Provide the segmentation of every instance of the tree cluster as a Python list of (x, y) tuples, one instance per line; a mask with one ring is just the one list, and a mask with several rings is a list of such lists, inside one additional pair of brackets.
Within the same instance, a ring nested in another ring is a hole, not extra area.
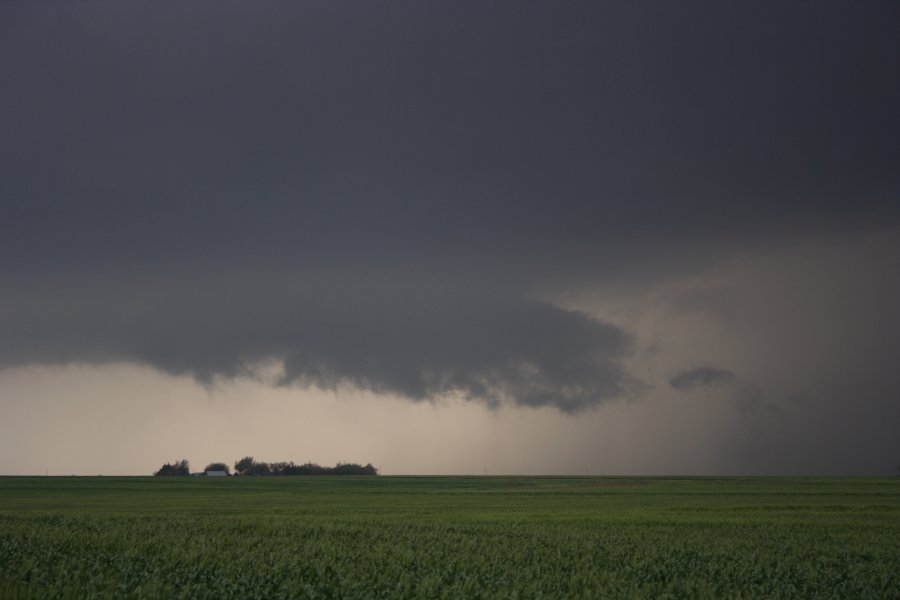
[[(269, 463), (257, 461), (251, 456), (247, 456), (235, 462), (234, 467), (234, 474), (244, 476), (295, 476), (318, 475), (378, 475), (378, 469), (371, 464), (363, 465), (352, 463), (339, 463), (332, 467), (324, 467), (312, 462), (297, 465), (293, 462), (277, 462)], [(187, 476), (191, 475), (189, 460), (183, 459), (173, 463), (165, 463), (153, 476)], [(230, 475), (230, 469), (226, 463), (217, 462), (207, 465), (203, 472), (214, 471), (224, 471)]]
[(279, 462), (269, 463), (257, 461), (252, 456), (247, 456), (235, 462), (234, 469), (236, 474), (243, 476), (293, 476), (316, 475), (377, 475), (379, 470), (371, 464), (363, 465), (352, 463), (339, 463), (332, 467), (324, 467), (312, 462), (297, 465), (293, 462)]
[(159, 470), (154, 473), (154, 476), (189, 476), (190, 472), (189, 463), (187, 459), (183, 459), (174, 463), (165, 463)]

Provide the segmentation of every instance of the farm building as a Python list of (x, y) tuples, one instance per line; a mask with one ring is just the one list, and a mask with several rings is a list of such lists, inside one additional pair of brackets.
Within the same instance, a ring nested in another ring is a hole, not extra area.
[(225, 477), (229, 474), (225, 471), (206, 471), (205, 474), (208, 477)]

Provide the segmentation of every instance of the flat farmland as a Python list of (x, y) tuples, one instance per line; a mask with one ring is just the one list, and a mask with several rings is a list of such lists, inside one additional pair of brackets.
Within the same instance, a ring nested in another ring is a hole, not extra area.
[(172, 478), (106, 477), (0, 477), (0, 598), (854, 598), (900, 598), (900, 478), (376, 477)]

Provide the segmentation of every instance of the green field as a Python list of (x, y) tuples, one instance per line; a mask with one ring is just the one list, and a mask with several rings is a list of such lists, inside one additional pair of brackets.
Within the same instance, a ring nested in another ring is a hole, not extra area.
[(168, 478), (0, 477), (0, 598), (571, 598), (900, 598), (900, 478), (556, 478), (394, 477)]

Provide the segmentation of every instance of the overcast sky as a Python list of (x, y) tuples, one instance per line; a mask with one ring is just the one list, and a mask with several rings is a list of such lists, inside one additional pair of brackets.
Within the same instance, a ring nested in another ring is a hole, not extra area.
[(892, 474), (900, 461), (900, 117), (900, 6), (895, 2), (447, 2), (417, 1), (195, 2), (4, 2), (0, 16), (0, 473), (142, 474), (182, 456), (201, 466), (252, 454), (262, 460), (373, 462), (386, 473), (803, 473)]

